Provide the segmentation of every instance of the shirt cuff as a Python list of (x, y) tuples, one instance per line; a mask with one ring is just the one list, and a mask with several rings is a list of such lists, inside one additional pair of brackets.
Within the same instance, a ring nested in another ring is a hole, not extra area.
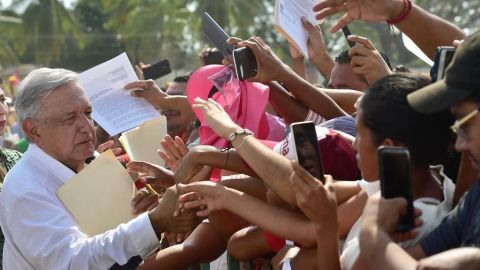
[(139, 255), (143, 258), (150, 254), (160, 246), (160, 242), (157, 237), (151, 224), (150, 219), (147, 211), (129, 222), (127, 227), (128, 229), (128, 233), (131, 238), (132, 242), (136, 249)]

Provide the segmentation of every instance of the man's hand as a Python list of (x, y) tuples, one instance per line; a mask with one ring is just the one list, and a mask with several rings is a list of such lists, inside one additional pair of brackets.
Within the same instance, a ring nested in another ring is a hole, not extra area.
[(152, 194), (146, 191), (141, 191), (133, 198), (131, 203), (132, 207), (132, 214), (135, 215), (151, 210), (158, 206), (159, 202), (158, 203), (159, 196), (155, 194)]
[(106, 142), (99, 145), (98, 144), (97, 151), (98, 153), (102, 153), (108, 150), (109, 149), (111, 149), (114, 155), (117, 156), (121, 155), (122, 151), (122, 149), (120, 148), (110, 148), (114, 145), (114, 141), (112, 140), (110, 140)]
[[(370, 198), (369, 198), (363, 212), (362, 231), (366, 232), (369, 231), (373, 232), (379, 230), (386, 232), (392, 238), (397, 241), (404, 241), (412, 239), (419, 233), (415, 229), (404, 233), (396, 233), (395, 231), (400, 215), (405, 214), (406, 213), (407, 201), (403, 198), (385, 199), (381, 197), (379, 192)], [(422, 225), (422, 221), (418, 218), (421, 214), (420, 209), (415, 209), (415, 215), (417, 218), (415, 221), (415, 227), (418, 227)]]
[(162, 102), (166, 96), (169, 96), (161, 90), (153, 80), (144, 80), (135, 82), (125, 85), (124, 89), (128, 91), (132, 91), (131, 94), (133, 96), (143, 98), (147, 100), (151, 104), (158, 109), (161, 108)]
[(295, 194), (298, 207), (302, 210), (304, 214), (320, 228), (329, 228), (333, 226), (337, 226), (337, 207), (335, 191), (332, 178), (327, 175), (325, 185), (309, 173), (296, 162), (292, 161), (291, 163), (293, 171), (290, 177), (290, 183)]
[(354, 73), (361, 76), (365, 78), (370, 85), (376, 81), (388, 75), (392, 74), (392, 72), (378, 50), (374, 46), (369, 39), (359, 36), (351, 35), (347, 37), (349, 41), (356, 43), (356, 45), (349, 50), (349, 55), (351, 59), (351, 63), (352, 67)]
[(396, 18), (402, 11), (404, 6), (403, 0), (322, 0), (312, 9), (317, 13), (316, 18), (320, 20), (332, 15), (339, 13), (345, 13), (333, 26), (330, 31), (335, 32), (339, 30), (344, 26), (355, 20), (363, 20), (373, 22), (378, 22), (385, 21)]
[[(247, 47), (251, 49), (256, 58), (257, 64), (257, 75), (247, 80), (256, 82), (267, 83), (273, 81), (279, 80), (289, 72), (289, 67), (278, 58), (278, 57), (266, 43), (259, 37), (252, 37), (247, 40), (242, 41), (237, 38), (228, 38), (227, 43), (231, 44), (235, 44), (240, 47)], [(229, 62), (224, 60), (223, 64), (228, 64)]]
[(174, 173), (158, 165), (147, 162), (141, 161), (132, 161), (127, 164), (127, 168), (129, 172), (138, 173), (141, 181), (146, 184), (150, 184), (153, 188), (153, 189), (159, 193), (163, 193), (167, 189), (175, 184)]
[(153, 228), (158, 238), (161, 239), (161, 235), (163, 232), (180, 233), (185, 233), (191, 231), (199, 224), (201, 220), (197, 218), (192, 211), (184, 211), (179, 215), (174, 216), (174, 212), (175, 212), (178, 206), (178, 199), (177, 192), (175, 187), (172, 187), (167, 190), (156, 208), (150, 211), (149, 212), (149, 217)]
[(176, 136), (174, 140), (170, 135), (166, 135), (164, 139), (161, 140), (161, 145), (164, 150), (158, 149), (158, 153), (163, 160), (164, 160), (166, 165), (174, 172), (176, 171), (180, 163), (183, 158), (189, 151), (189, 150), (183, 141), (180, 137)]
[(187, 183), (199, 181), (208, 180), (211, 173), (211, 167), (204, 165), (198, 157), (199, 153), (207, 151), (216, 151), (216, 148), (212, 146), (203, 145), (192, 148), (192, 151), (188, 152), (178, 167), (174, 175), (176, 183)]

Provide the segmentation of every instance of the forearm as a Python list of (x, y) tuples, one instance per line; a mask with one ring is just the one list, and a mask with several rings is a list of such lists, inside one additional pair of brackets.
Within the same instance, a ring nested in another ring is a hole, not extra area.
[(318, 264), (316, 269), (329, 270), (337, 270), (341, 269), (340, 267), (339, 252), (338, 241), (339, 243), (338, 235), (338, 231), (334, 223), (330, 225), (322, 227), (316, 229), (317, 249)]
[(341, 116), (348, 115), (335, 101), (322, 91), (322, 89), (316, 87), (300, 77), (287, 67), (284, 76), (281, 76), (281, 80), (301, 104), (316, 112), (320, 115), (327, 119), (330, 119)]
[(305, 79), (306, 79), (306, 75), (305, 62), (303, 57), (301, 58), (295, 58), (292, 60), (292, 64), (291, 66), (294, 72), (301, 77)]
[(404, 270), (414, 270), (417, 266), (417, 261), (410, 256), (406, 251), (401, 248), (398, 244), (394, 243), (387, 233), (375, 227), (367, 230), (362, 230), (360, 234), (360, 246), (362, 258), (371, 270), (379, 269)]
[(211, 151), (204, 151), (196, 153), (194, 159), (203, 165), (206, 165), (222, 169), (236, 172), (252, 176), (257, 177), (256, 173), (251, 169), (247, 166), (239, 154), (233, 149), (226, 151), (221, 152), (219, 148)]
[(289, 177), (293, 171), (290, 164), (290, 161), (286, 158), (274, 152), (253, 137), (237, 136), (232, 142), (232, 144), (245, 162), (253, 169), (260, 178), (264, 181), (284, 200), (291, 205), (296, 205), (295, 195), (292, 190), (289, 183)]
[(324, 55), (313, 59), (310, 59), (311, 62), (321, 74), (327, 83), (330, 79), (330, 76), (332, 71), (335, 64), (334, 60), (327, 54)]
[[(355, 90), (343, 89), (322, 89), (323, 92), (327, 95), (344, 111), (348, 114), (350, 115), (356, 112), (356, 108), (354, 106), (357, 101), (363, 94), (363, 92)], [(317, 110), (321, 110), (321, 108), (316, 108)], [(315, 111), (318, 113), (320, 112)]]
[(292, 95), (285, 90), (279, 83), (275, 82), (271, 82), (268, 84), (270, 88), (269, 97), (270, 103), (274, 108), (284, 119), (287, 123), (291, 123), (303, 121), (306, 117), (308, 113), (309, 109), (304, 106)]
[[(315, 228), (314, 224), (298, 212), (274, 206), (246, 194), (235, 191), (230, 189), (229, 194), (225, 198), (225, 208), (235, 214), (245, 219), (251, 223), (280, 237), (288, 239), (307, 247), (314, 247), (316, 243), (315, 239), (311, 236), (315, 234)], [(255, 212), (251, 210), (255, 208)], [(291, 229), (295, 227), (295, 231)]]
[(365, 191), (363, 191), (358, 193), (345, 202), (338, 205), (337, 209), (338, 225), (338, 231), (339, 235), (343, 238), (347, 236), (355, 222), (359, 219), (363, 211), (363, 209), (368, 198), (368, 197)]
[(411, 38), (424, 53), (432, 59), (434, 58), (435, 51), (437, 46), (452, 46), (453, 40), (460, 40), (465, 37), (465, 33), (452, 23), (430, 13), (415, 5), (413, 5), (410, 14), (402, 21), (396, 25), (400, 30)]
[(334, 183), (336, 198), (337, 204), (339, 205), (346, 201), (361, 191), (361, 189), (357, 183), (356, 181), (337, 181)]

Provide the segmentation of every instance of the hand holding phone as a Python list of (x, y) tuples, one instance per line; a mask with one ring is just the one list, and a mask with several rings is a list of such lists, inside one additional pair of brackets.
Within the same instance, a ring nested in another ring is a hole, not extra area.
[(313, 122), (308, 121), (306, 122), (300, 122), (291, 124), (291, 130), (293, 135), (297, 158), (298, 163), (306, 170), (312, 175), (318, 179), (325, 185), (324, 173), (322, 159), (320, 154), (316, 132)]
[(233, 53), (233, 60), (237, 78), (242, 81), (243, 80), (253, 77), (257, 74), (257, 63), (256, 58), (251, 49), (246, 47), (242, 47), (234, 50)]
[(411, 186), (411, 169), (409, 153), (408, 149), (401, 147), (388, 147), (382, 146), (378, 148), (379, 160), (381, 195), (387, 199), (398, 197), (403, 197), (407, 202), (407, 210), (405, 215), (400, 216), (398, 223), (396, 227), (396, 231), (403, 232), (411, 230), (415, 227), (414, 220), (413, 200)]

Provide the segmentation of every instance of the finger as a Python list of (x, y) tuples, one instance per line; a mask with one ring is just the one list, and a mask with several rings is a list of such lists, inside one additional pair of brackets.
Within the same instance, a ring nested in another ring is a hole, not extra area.
[(141, 200), (136, 203), (133, 207), (132, 213), (135, 215), (145, 211), (150, 207), (153, 203), (158, 202), (158, 196), (154, 194), (149, 194)]
[[(161, 144), (164, 149), (165, 150), (169, 152), (176, 160), (181, 159), (183, 156), (179, 150), (177, 145), (170, 135), (166, 135), (165, 137)], [(165, 143), (163, 143), (164, 140)]]
[(363, 76), (367, 74), (366, 71), (367, 70), (366, 66), (355, 66), (357, 67), (352, 67), (352, 70), (354, 74), (358, 75)]
[(111, 149), (114, 155), (117, 156), (121, 155), (123, 151), (122, 148), (118, 147), (116, 148)]
[(229, 37), (226, 42), (227, 42), (227, 44), (233, 45), (237, 45), (238, 43), (242, 41), (242, 39), (234, 37)]
[(371, 50), (376, 50), (376, 49), (372, 43), (368, 38), (356, 35), (349, 35), (347, 38), (347, 40), (355, 43), (360, 44), (367, 48)]
[(322, 10), (323, 9), (333, 6), (337, 5), (342, 4), (346, 1), (345, 0), (341, 1), (335, 0), (321, 0), (313, 7), (313, 11), (318, 12)]
[(364, 45), (357, 44), (349, 50), (348, 54), (350, 58), (357, 56), (371, 57), (373, 53), (373, 50), (363, 46)]
[(172, 160), (168, 154), (163, 150), (161, 149), (157, 149), (157, 152), (161, 158), (166, 162), (164, 163), (168, 163), (172, 162)]
[(295, 161), (291, 161), (294, 172), (298, 175), (301, 182), (299, 183), (303, 183), (308, 188), (314, 188), (320, 184), (321, 184), (319, 180), (314, 177), (307, 171), (297, 162)]
[(318, 31), (319, 29), (312, 25), (306, 18), (307, 17), (302, 16), (301, 19), (302, 24), (305, 29), (310, 33)]
[(325, 18), (338, 13), (347, 11), (347, 10), (346, 6), (342, 4), (343, 5), (339, 5), (331, 6), (327, 7), (317, 12), (316, 17), (317, 20), (321, 20)]
[[(338, 31), (343, 27), (346, 26), (354, 20), (353, 16), (352, 18), (347, 12), (346, 14), (344, 14), (330, 30), (330, 32), (334, 33)], [(343, 11), (346, 11), (346, 7), (345, 6)], [(317, 17), (318, 19), (318, 14)]]
[(133, 207), (135, 205), (145, 197), (148, 196), (148, 192), (144, 191), (139, 192), (132, 200), (131, 205)]
[(187, 203), (191, 201), (195, 201), (199, 199), (201, 197), (199, 193), (195, 192), (188, 192), (190, 193), (186, 193), (181, 195), (180, 194), (179, 201), (183, 204)]
[(142, 90), (146, 89), (147, 86), (146, 81), (142, 80), (134, 82), (128, 84), (125, 86), (124, 87), (125, 90)]
[(194, 99), (194, 104), (205, 104), (209, 103), (207, 101), (202, 99), (203, 98), (197, 97)]
[(183, 206), (184, 209), (194, 209), (199, 208), (201, 209), (205, 207), (203, 206), (207, 206), (205, 202), (202, 201), (204, 200), (193, 200), (195, 201), (186, 202)]
[(186, 155), (189, 151), (189, 150), (186, 145), (184, 141), (178, 136), (176, 136), (175, 139), (175, 143), (177, 144), (178, 148), (180, 151), (182, 155), (182, 157)]
[(100, 153), (102, 153), (107, 150), (114, 145), (114, 141), (112, 140), (108, 140), (108, 141), (102, 144), (101, 144), (97, 147), (97, 151)]

